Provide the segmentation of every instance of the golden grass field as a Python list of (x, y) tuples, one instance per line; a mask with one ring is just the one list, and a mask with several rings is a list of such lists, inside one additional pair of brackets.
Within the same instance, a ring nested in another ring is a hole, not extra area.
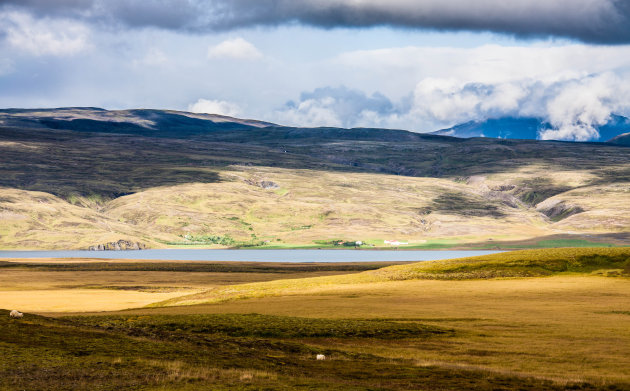
[(614, 311), (630, 311), (630, 280), (603, 277), (557, 276), (553, 277), (498, 280), (450, 281), (430, 280), (396, 281), (332, 287), (288, 295), (238, 300), (204, 305), (167, 307), (124, 312), (138, 315), (204, 313), (254, 313), (321, 318), (356, 318), (419, 319), (424, 323), (454, 328), (460, 332), (459, 336), (443, 341), (388, 343), (345, 344), (343, 340), (325, 342), (353, 351), (414, 360), (419, 365), (440, 365), (467, 368), (481, 368), (493, 371), (552, 379), (559, 382), (586, 381), (601, 383), (630, 380), (627, 368), (630, 351), (630, 315)]
[[(626, 248), (530, 250), (463, 259), (405, 264), (356, 273), (334, 271), (322, 272), (235, 273), (106, 271), (54, 271), (21, 267), (4, 269), (0, 273), (0, 308), (13, 308), (56, 316), (69, 314), (138, 317), (159, 315), (220, 314), (259, 314), (322, 319), (384, 319), (402, 322), (420, 321), (425, 324), (454, 330), (454, 335), (447, 338), (388, 340), (347, 340), (343, 338), (305, 339), (308, 343), (319, 348), (374, 355), (385, 358), (410, 360), (417, 366), (484, 371), (488, 373), (550, 380), (559, 385), (584, 381), (604, 388), (607, 384), (630, 384), (628, 368), (630, 353), (630, 250)], [(100, 312), (147, 306), (117, 312)], [(39, 261), (43, 266), (58, 260)]]
[[(336, 274), (347, 274), (347, 271), (308, 271), (254, 272), (223, 273), (217, 272), (149, 271), (113, 271), (101, 270), (64, 272), (47, 270), (37, 271), (21, 268), (0, 270), (0, 308), (18, 308), (28, 312), (65, 312), (110, 311), (141, 307), (157, 302), (193, 293), (228, 285), (288, 278), (295, 279)], [(104, 260), (68, 260), (43, 259), (26, 261), (31, 265), (76, 264), (102, 263)], [(111, 264), (125, 264), (143, 261), (123, 260), (107, 261)]]

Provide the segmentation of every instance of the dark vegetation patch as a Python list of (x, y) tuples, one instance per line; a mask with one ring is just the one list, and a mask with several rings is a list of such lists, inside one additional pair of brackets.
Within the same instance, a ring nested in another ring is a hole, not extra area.
[(560, 221), (576, 214), (584, 212), (584, 209), (577, 205), (569, 204), (565, 202), (560, 202), (552, 206), (541, 210), (543, 213), (553, 221), (556, 222)]
[(140, 316), (132, 317), (126, 316), (106, 317), (98, 316), (69, 318), (76, 322), (109, 330), (134, 330), (146, 336), (151, 336), (159, 333), (224, 334), (232, 337), (295, 338), (367, 338), (390, 339), (423, 338), (439, 335), (453, 335), (453, 330), (430, 326), (414, 322), (403, 323), (386, 320), (322, 319), (275, 316), (252, 314), (243, 315), (237, 314), (218, 314), (216, 315), (170, 315)]
[(595, 171), (598, 177), (593, 182), (593, 184), (605, 184), (615, 182), (630, 182), (630, 168), (626, 167), (615, 167), (611, 167), (601, 168)]
[(59, 288), (66, 289), (98, 289), (127, 291), (150, 292), (175, 292), (181, 290), (181, 287), (153, 286), (147, 286), (137, 285), (133, 286), (129, 285), (107, 285), (90, 284), (86, 285), (60, 285)]
[(222, 236), (216, 235), (195, 235), (188, 234), (184, 235), (180, 235), (184, 241), (170, 242), (166, 242), (166, 244), (171, 245), (210, 245), (215, 244), (227, 246), (233, 246), (238, 243), (228, 234)]
[(516, 196), (523, 202), (529, 205), (534, 206), (547, 199), (570, 190), (572, 189), (571, 187), (554, 185), (550, 179), (540, 177), (524, 181), (521, 186), (516, 192)]
[(53, 129), (60, 129), (87, 132), (101, 132), (112, 133), (135, 134), (150, 135), (153, 129), (128, 122), (102, 121), (86, 119), (60, 120), (56, 119), (42, 119), (37, 122), (46, 127)]
[(261, 187), (259, 188), (266, 189), (277, 189), (281, 187), (276, 183), (272, 181), (265, 180), (247, 179), (243, 181), (252, 186)]
[(376, 321), (378, 320), (382, 321), (399, 322), (471, 322), (478, 321), (486, 319), (481, 318), (414, 318), (406, 318), (402, 317), (398, 318), (391, 317), (393, 318), (373, 318), (363, 319), (366, 320)]
[(360, 243), (358, 242), (365, 243), (362, 241), (358, 240), (336, 239), (331, 239), (327, 240), (317, 240), (313, 243), (324, 246), (341, 247), (350, 247), (355, 248), (360, 247), (362, 246), (356, 243)]
[(14, 203), (15, 201), (16, 200), (12, 197), (0, 196), (0, 203)]
[[(594, 390), (602, 388), (585, 383), (562, 385), (535, 379), (453, 368), (418, 367), (412, 361), (388, 359), (372, 355), (351, 353), (346, 351), (312, 346), (296, 332), (284, 327), (272, 337), (261, 336), (267, 322), (277, 323), (304, 324), (305, 335), (320, 329), (327, 320), (313, 320), (314, 327), (305, 319), (257, 317), (250, 315), (219, 316), (219, 328), (206, 323), (203, 317), (178, 316), (80, 317), (53, 319), (27, 314), (20, 320), (10, 319), (6, 310), (0, 310), (0, 390), (138, 390), (153, 389), (186, 390), (212, 389), (223, 390), (456, 390)], [(339, 331), (350, 330), (348, 343), (365, 339), (352, 336), (352, 328), (358, 325), (350, 322), (348, 328), (340, 327)], [(610, 390), (628, 389), (626, 384), (605, 386)], [(329, 358), (324, 361), (315, 361), (314, 356), (321, 352)], [(244, 327), (243, 322), (255, 332), (235, 331)], [(340, 320), (332, 320), (329, 325), (338, 327)], [(368, 323), (358, 323), (361, 328)]]
[(478, 217), (487, 217), (500, 218), (505, 216), (498, 206), (493, 204), (486, 200), (481, 198), (477, 198), (461, 193), (443, 193), (433, 200), (431, 205), (418, 211), (422, 214), (429, 214), (433, 212), (439, 212), (443, 214)]
[(492, 188), (493, 191), (505, 192), (513, 190), (517, 186), (513, 185), (501, 185), (493, 187)]

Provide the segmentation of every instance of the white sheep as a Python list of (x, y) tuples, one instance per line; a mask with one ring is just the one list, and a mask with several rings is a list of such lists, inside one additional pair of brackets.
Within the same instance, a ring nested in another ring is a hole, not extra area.
[(23, 317), (23, 313), (20, 312), (16, 310), (12, 310), (9, 315), (12, 319), (13, 318), (19, 319)]
[(316, 360), (321, 361), (326, 360), (326, 356), (322, 354), (317, 354), (316, 356)]

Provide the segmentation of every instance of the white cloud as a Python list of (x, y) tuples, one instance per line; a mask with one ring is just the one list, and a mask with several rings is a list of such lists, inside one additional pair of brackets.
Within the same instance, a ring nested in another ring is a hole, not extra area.
[[(428, 77), (443, 79), (451, 78), (464, 82), (494, 83), (524, 79), (535, 79), (547, 82), (570, 79), (578, 76), (603, 72), (630, 66), (630, 45), (612, 47), (608, 46), (570, 45), (561, 46), (541, 45), (524, 47), (520, 46), (485, 45), (472, 48), (442, 47), (410, 47), (346, 52), (331, 61), (331, 67), (342, 67), (350, 69), (356, 74), (369, 76), (384, 75), (396, 76), (396, 80), (400, 80), (401, 76), (408, 82), (415, 79), (416, 82)], [(383, 85), (391, 81), (384, 80)]]
[(544, 82), (534, 79), (522, 79), (492, 83), (462, 82), (456, 79), (426, 78), (417, 84), (410, 99), (404, 99), (397, 103), (379, 94), (369, 97), (359, 91), (342, 88), (330, 88), (318, 89), (311, 93), (303, 93), (298, 103), (291, 102), (276, 114), (279, 120), (292, 125), (313, 126), (341, 126), (345, 127), (372, 126), (391, 128), (405, 128), (420, 131), (434, 130), (473, 120), (506, 117), (536, 117), (548, 121), (553, 128), (540, 134), (540, 139), (553, 139), (583, 141), (598, 139), (599, 135), (596, 128), (607, 123), (614, 114), (630, 115), (630, 71), (620, 74), (610, 72), (576, 77), (572, 79)]
[(319, 127), (323, 126), (338, 127), (344, 126), (338, 114), (334, 109), (336, 99), (332, 97), (326, 97), (321, 99), (308, 99), (300, 102), (297, 106), (286, 109), (282, 109), (277, 112), (278, 122), (288, 125), (310, 127)]
[[(525, 79), (492, 83), (464, 82), (454, 79), (427, 78), (418, 83), (413, 93), (413, 104), (408, 115), (425, 124), (433, 124), (429, 126), (442, 127), (468, 121), (507, 116), (522, 116), (521, 108), (528, 103), (532, 95), (535, 91), (536, 83), (529, 79)], [(542, 116), (538, 105), (535, 112), (527, 114), (533, 116)]]
[(553, 129), (540, 133), (540, 139), (555, 139), (581, 141), (596, 140), (599, 136), (596, 128), (607, 123), (613, 114), (627, 115), (630, 110), (630, 103), (627, 99), (630, 94), (630, 80), (611, 72), (590, 75), (552, 82), (544, 82), (533, 79), (524, 79), (495, 83), (458, 83), (451, 80), (424, 80), (419, 83), (414, 93), (414, 103), (407, 117), (444, 127), (471, 120), (482, 120), (509, 116), (542, 118), (551, 124)]
[(375, 93), (369, 96), (361, 91), (342, 87), (332, 88), (320, 88), (308, 93), (302, 93), (299, 103), (289, 102), (282, 108), (276, 112), (277, 121), (284, 124), (299, 126), (365, 127), (391, 125), (403, 108), (394, 106), (390, 100), (382, 94)]
[(37, 56), (48, 55), (62, 56), (75, 54), (84, 50), (89, 47), (89, 30), (84, 24), (75, 21), (59, 19), (35, 19), (26, 13), (16, 12), (0, 13), (0, 31), (4, 31), (6, 42), (19, 51), (23, 51)]
[[(375, 125), (389, 127), (399, 127), (420, 131), (431, 131), (468, 121), (507, 116), (540, 117), (550, 122), (556, 129), (543, 133), (540, 137), (579, 140), (591, 139), (598, 136), (595, 127), (606, 123), (612, 114), (630, 115), (630, 77), (630, 46), (602, 47), (583, 45), (552, 46), (539, 44), (531, 47), (510, 47), (491, 45), (472, 48), (432, 47), (412, 47), (350, 52), (342, 54), (330, 62), (330, 69), (336, 70), (350, 87), (380, 91), (393, 98), (393, 105), (400, 108), (394, 113), (377, 111), (369, 116), (354, 116), (349, 126), (360, 124), (370, 117)], [(404, 110), (404, 100), (410, 96), (411, 104)]]
[(263, 57), (262, 53), (251, 43), (242, 38), (238, 38), (226, 40), (215, 46), (208, 47), (208, 58), (217, 59), (255, 60), (259, 59)]
[(195, 113), (215, 114), (234, 117), (238, 116), (242, 112), (241, 108), (237, 105), (233, 103), (225, 101), (219, 100), (215, 100), (199, 99), (197, 102), (188, 106), (188, 111)]
[(630, 83), (627, 78), (623, 78), (613, 73), (605, 73), (572, 81), (565, 84), (548, 102), (546, 116), (555, 129), (541, 133), (541, 139), (557, 139), (581, 141), (596, 139), (599, 135), (595, 128), (607, 123), (612, 114), (618, 114), (630, 108), (630, 103), (627, 99), (630, 94)]
[(540, 139), (555, 139), (581, 141), (595, 140), (600, 136), (595, 128), (606, 124), (613, 114), (626, 115), (630, 114), (630, 102), (627, 98), (630, 94), (630, 71), (617, 70), (554, 80), (550, 77), (537, 79), (527, 78), (506, 81), (477, 83), (473, 81), (458, 81), (451, 79), (424, 79), (415, 88), (412, 108), (406, 116), (411, 120), (417, 120), (440, 128), (467, 121), (509, 116), (542, 118), (551, 124), (553, 129), (540, 133)]

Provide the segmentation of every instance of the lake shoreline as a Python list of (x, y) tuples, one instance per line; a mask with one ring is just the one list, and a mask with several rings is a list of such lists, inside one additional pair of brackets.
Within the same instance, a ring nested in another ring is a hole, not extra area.
[(166, 250), (90, 251), (0, 251), (0, 260), (12, 259), (21, 261), (36, 259), (52, 259), (99, 260), (103, 261), (118, 260), (151, 261), (214, 262), (305, 263), (354, 263), (377, 262), (413, 262), (439, 260), (493, 254), (502, 251), (483, 251), (465, 250), (461, 251), (447, 250), (391, 250), (369, 251), (331, 249), (321, 250), (226, 250), (185, 250), (170, 249)]

